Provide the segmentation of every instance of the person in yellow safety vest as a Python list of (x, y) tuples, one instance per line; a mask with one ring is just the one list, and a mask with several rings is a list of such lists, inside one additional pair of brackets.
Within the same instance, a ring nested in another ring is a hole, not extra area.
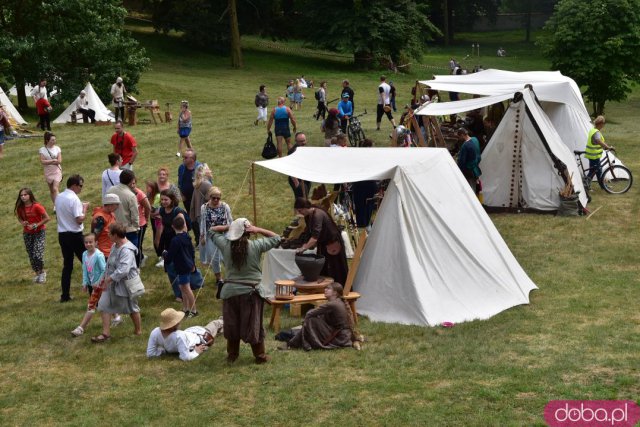
[(594, 127), (589, 131), (587, 140), (585, 158), (589, 159), (589, 171), (587, 175), (589, 183), (595, 174), (599, 182), (601, 181), (602, 169), (600, 162), (602, 156), (603, 150), (613, 150), (613, 147), (606, 144), (605, 139), (601, 132), (605, 124), (605, 118), (602, 116), (598, 116), (594, 122)]

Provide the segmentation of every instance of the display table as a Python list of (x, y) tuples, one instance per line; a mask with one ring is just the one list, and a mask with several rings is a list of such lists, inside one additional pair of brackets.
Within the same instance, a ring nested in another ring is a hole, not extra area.
[(296, 251), (293, 249), (284, 249), (276, 248), (265, 253), (262, 264), (262, 278), (261, 282), (267, 291), (267, 296), (272, 297), (275, 295), (275, 281), (285, 279), (292, 280), (301, 275), (301, 272), (295, 262)]
[(323, 276), (319, 276), (317, 280), (311, 282), (305, 281), (302, 276), (297, 276), (299, 277), (294, 278), (295, 286), (299, 294), (312, 294), (323, 293), (326, 286), (334, 282), (333, 278)]

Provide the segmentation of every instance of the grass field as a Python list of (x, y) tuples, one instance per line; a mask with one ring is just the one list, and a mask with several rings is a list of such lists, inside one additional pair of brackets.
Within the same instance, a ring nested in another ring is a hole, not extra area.
[[(54, 222), (49, 223), (46, 254), (48, 281), (45, 286), (34, 285), (13, 208), (20, 186), (30, 186), (51, 213), (51, 205), (37, 155), (41, 138), (6, 143), (4, 159), (0, 161), (0, 284), (0, 390), (0, 418), (2, 425), (297, 425), (544, 425), (543, 408), (552, 399), (637, 399), (640, 394), (640, 330), (638, 264), (638, 185), (625, 195), (614, 197), (595, 190), (591, 209), (602, 208), (590, 219), (532, 215), (495, 215), (491, 216), (513, 253), (539, 288), (531, 294), (531, 305), (513, 308), (488, 320), (460, 324), (451, 329), (414, 327), (361, 321), (360, 328), (368, 340), (361, 352), (348, 350), (329, 352), (278, 352), (271, 333), (266, 346), (273, 359), (265, 366), (253, 365), (249, 347), (243, 345), (238, 363), (226, 365), (224, 339), (191, 364), (168, 358), (149, 362), (145, 356), (147, 334), (158, 324), (159, 311), (175, 304), (165, 276), (150, 263), (142, 272), (148, 292), (141, 302), (144, 336), (134, 338), (130, 320), (113, 331), (113, 341), (99, 347), (88, 339), (100, 331), (95, 318), (84, 337), (72, 339), (69, 333), (80, 321), (87, 303), (80, 289), (80, 263), (75, 264), (72, 289), (75, 301), (59, 305), (61, 259)], [(139, 98), (171, 102), (174, 116), (180, 99), (189, 99), (194, 116), (193, 140), (200, 160), (208, 162), (235, 217), (251, 216), (251, 199), (245, 179), (251, 161), (259, 158), (266, 130), (254, 127), (253, 98), (259, 84), (266, 84), (272, 100), (284, 91), (287, 79), (302, 74), (311, 79), (328, 81), (330, 100), (338, 91), (339, 81), (348, 76), (356, 93), (356, 106), (374, 111), (378, 71), (354, 73), (345, 62), (324, 57), (263, 49), (255, 39), (247, 39), (244, 70), (230, 70), (227, 58), (192, 51), (173, 38), (155, 35), (145, 27), (131, 26), (152, 59), (151, 69), (142, 76)], [(69, 126), (53, 126), (63, 153), (63, 174), (81, 173), (86, 183), (80, 197), (95, 206), (99, 203), (101, 171), (106, 167), (111, 127)], [(138, 140), (141, 154), (135, 168), (139, 180), (153, 178), (159, 165), (170, 166), (175, 181), (179, 162), (175, 156), (177, 140), (175, 123), (128, 128)], [(640, 167), (639, 130), (640, 92), (635, 91), (626, 103), (607, 105), (606, 140), (619, 148), (619, 155), (634, 172)], [(261, 226), (280, 231), (290, 222), (292, 196), (285, 177), (257, 169), (258, 219)], [(523, 45), (515, 35), (483, 37), (482, 66), (517, 70), (549, 68), (533, 45)], [(412, 82), (446, 71), (448, 58), (466, 55), (475, 36), (459, 34), (452, 49), (430, 48), (422, 62), (433, 69), (414, 67), (409, 75), (394, 75), (401, 105), (409, 101)], [(199, 298), (200, 318), (184, 322), (184, 327), (205, 322), (222, 313), (210, 282)], [(302, 110), (296, 114), (312, 145), (321, 145), (320, 124), (311, 118), (315, 103), (310, 92)], [(387, 145), (389, 124), (383, 123), (383, 132), (374, 132), (374, 114), (364, 116), (365, 131), (380, 145)], [(497, 44), (518, 55), (505, 58), (493, 57)], [(283, 326), (294, 326), (300, 320), (284, 318)], [(151, 253), (149, 236), (144, 247)]]

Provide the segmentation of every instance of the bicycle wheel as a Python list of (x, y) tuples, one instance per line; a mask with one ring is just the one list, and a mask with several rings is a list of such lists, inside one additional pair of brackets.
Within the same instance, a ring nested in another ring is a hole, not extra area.
[(357, 146), (360, 147), (365, 138), (365, 135), (362, 129), (357, 129), (359, 130), (355, 133), (357, 141)]
[(357, 132), (351, 127), (350, 126), (347, 130), (347, 135), (351, 146), (355, 147), (358, 145), (357, 136)]
[(631, 171), (626, 167), (619, 165), (614, 165), (604, 171), (602, 175), (602, 180), (601, 184), (603, 189), (610, 194), (622, 194), (628, 191), (632, 185), (633, 179)]

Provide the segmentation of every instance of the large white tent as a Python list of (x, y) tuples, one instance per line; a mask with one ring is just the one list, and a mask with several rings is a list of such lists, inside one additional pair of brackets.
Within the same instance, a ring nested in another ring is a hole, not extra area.
[(21, 125), (28, 124), (13, 105), (10, 100), (7, 96), (5, 92), (0, 87), (0, 104), (2, 104), (5, 110), (15, 122)]
[(536, 287), (514, 257), (460, 172), (447, 150), (438, 148), (336, 148), (302, 147), (293, 154), (283, 158), (257, 162), (257, 164), (284, 174), (315, 182), (334, 183), (384, 179), (391, 180), (364, 250), (353, 288), (363, 295), (358, 303), (358, 312), (368, 316), (374, 321), (434, 326), (446, 321), (457, 322), (486, 319), (511, 307), (529, 302), (529, 292)]
[[(559, 189), (565, 186), (563, 175), (569, 176), (583, 206), (587, 206), (587, 197), (574, 155), (564, 143), (548, 117), (539, 105), (533, 91), (526, 88), (516, 94), (516, 96), (482, 154), (481, 164), (484, 201), (486, 206), (501, 208), (527, 208), (545, 211), (556, 211), (560, 205)], [(453, 102), (429, 104), (420, 109), (419, 115), (444, 115), (462, 111), (468, 111), (500, 102), (513, 97), (507, 94)]]
[(564, 143), (572, 151), (585, 149), (588, 131), (592, 128), (589, 114), (585, 107), (580, 90), (574, 80), (561, 74), (558, 70), (554, 72), (540, 71), (517, 72), (489, 69), (480, 72), (464, 75), (439, 75), (430, 80), (419, 81), (436, 90), (457, 92), (487, 96), (504, 95), (511, 97), (517, 92), (522, 90), (526, 84), (531, 84), (544, 110)]
[[(109, 110), (102, 102), (90, 83), (87, 83), (84, 89), (89, 103), (89, 108), (94, 110), (96, 114), (95, 117), (95, 121), (107, 122), (111, 122), (115, 121), (115, 117), (112, 111)], [(76, 109), (76, 103), (75, 100), (52, 122), (55, 123), (72, 123), (71, 115)], [(82, 121), (81, 115), (78, 115), (78, 122)]]

